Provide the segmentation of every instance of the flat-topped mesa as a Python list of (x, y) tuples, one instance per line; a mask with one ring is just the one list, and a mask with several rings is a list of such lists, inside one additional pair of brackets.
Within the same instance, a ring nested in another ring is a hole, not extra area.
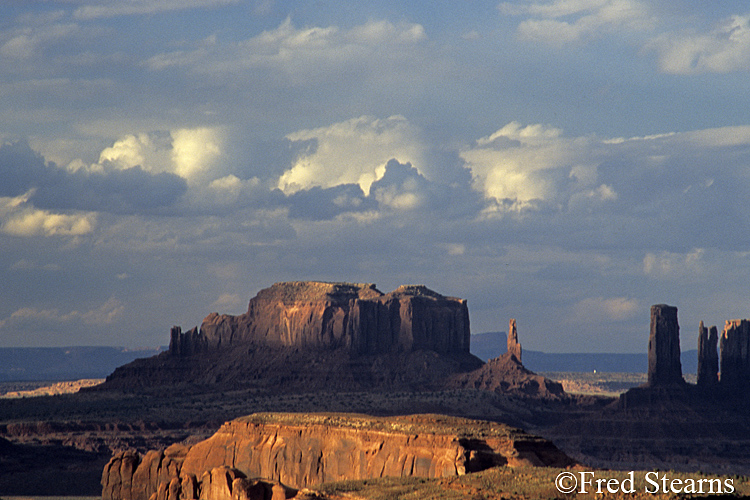
[[(102, 471), (102, 500), (194, 499), (215, 500), (233, 498), (290, 498), (297, 488), (313, 487), (324, 482), (392, 477), (450, 478), (496, 466), (523, 467), (568, 467), (576, 463), (548, 441), (503, 424), (438, 415), (420, 415), (381, 417), (351, 414), (302, 414), (265, 413), (251, 415), (227, 422), (210, 438), (190, 446), (174, 444), (165, 450), (152, 450), (142, 456), (132, 451), (117, 452)], [(261, 491), (256, 497), (246, 494), (250, 487)], [(223, 487), (222, 494), (216, 494), (215, 487), (220, 482)], [(264, 478), (262, 484), (246, 478)]]
[(744, 319), (726, 320), (724, 331), (720, 337), (721, 368), (720, 382), (722, 386), (731, 387), (747, 387), (750, 382), (750, 320)]
[(345, 348), (356, 354), (376, 354), (422, 350), (431, 350), (444, 354), (468, 353), (470, 337), (468, 306), (465, 299), (443, 296), (422, 285), (405, 285), (387, 294), (380, 292), (374, 284), (337, 283), (297, 281), (279, 283), (262, 290), (250, 300), (247, 312), (238, 316), (210, 314), (205, 318), (199, 330), (195, 329), (183, 334), (180, 329), (173, 329), (171, 336), (170, 353), (176, 356), (183, 356), (245, 342), (274, 346), (309, 347), (332, 349)]
[(685, 383), (681, 371), (679, 328), (677, 317), (677, 308), (664, 304), (658, 304), (651, 307), (651, 319), (648, 349), (648, 386), (681, 385)]

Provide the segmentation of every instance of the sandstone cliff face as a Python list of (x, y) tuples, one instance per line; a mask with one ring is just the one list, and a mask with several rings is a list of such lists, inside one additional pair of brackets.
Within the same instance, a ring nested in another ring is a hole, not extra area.
[(648, 386), (654, 386), (684, 384), (682, 373), (680, 354), (679, 326), (677, 318), (677, 308), (663, 304), (651, 306), (651, 322), (648, 349)]
[(211, 314), (204, 319), (200, 329), (184, 333), (173, 328), (169, 352), (178, 357), (244, 342), (274, 346), (328, 348), (346, 348), (356, 354), (377, 354), (418, 350), (431, 350), (444, 354), (469, 352), (470, 334), (468, 308), (465, 300), (442, 296), (421, 285), (405, 285), (386, 295), (379, 291), (372, 284), (325, 283), (319, 282), (281, 282), (261, 291), (250, 301), (247, 312), (239, 316)]
[(102, 500), (284, 500), (295, 496), (296, 490), (284, 486), (276, 482), (248, 478), (239, 470), (224, 465), (207, 470), (198, 476), (180, 471), (185, 455), (173, 458), (168, 456), (175, 451), (182, 454), (184, 450), (174, 450), (174, 445), (163, 452), (150, 451), (143, 457), (131, 451), (118, 452), (105, 467), (102, 478)]
[(420, 415), (404, 417), (376, 418), (358, 415), (324, 414), (256, 414), (225, 423), (214, 436), (189, 448), (176, 444), (164, 451), (150, 451), (143, 457), (133, 452), (117, 453), (105, 468), (102, 476), (103, 500), (161, 500), (199, 498), (212, 500), (224, 497), (208, 495), (217, 476), (233, 474), (232, 481), (221, 479), (222, 488), (239, 478), (260, 477), (280, 491), (281, 484), (286, 485), (286, 494), (292, 497), (291, 488), (300, 488), (335, 480), (375, 478), (389, 476), (446, 477), (460, 475), (497, 465), (520, 466), (568, 466), (574, 463), (549, 442), (503, 425), (451, 417)]
[(744, 319), (727, 320), (720, 340), (721, 364), (721, 377), (720, 381), (723, 386), (738, 388), (742, 387), (746, 389), (750, 382), (750, 320)]

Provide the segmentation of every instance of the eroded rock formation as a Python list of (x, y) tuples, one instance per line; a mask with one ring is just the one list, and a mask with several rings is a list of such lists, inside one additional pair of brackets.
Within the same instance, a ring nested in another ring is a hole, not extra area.
[(510, 319), (509, 323), (507, 341), (507, 352), (515, 357), (520, 363), (522, 360), (522, 349), (518, 339), (518, 335), (516, 321), (515, 319)]
[(164, 451), (148, 451), (144, 457), (133, 451), (125, 451), (116, 453), (104, 468), (102, 479), (102, 500), (284, 500), (295, 496), (296, 490), (286, 487), (278, 482), (249, 478), (239, 470), (231, 467), (219, 466), (207, 469), (197, 476), (181, 470), (187, 449), (180, 445), (172, 445)]
[(385, 295), (372, 284), (305, 282), (288, 282), (276, 284), (259, 292), (249, 303), (247, 312), (239, 316), (211, 314), (204, 319), (200, 328), (183, 333), (176, 326), (171, 332), (170, 353), (175, 356), (183, 356), (245, 342), (274, 346), (328, 348), (346, 348), (357, 354), (375, 354), (410, 351), (423, 349), (443, 353), (469, 352), (470, 333), (468, 308), (465, 300), (441, 295), (421, 285), (405, 285)]
[[(213, 500), (236, 497), (234, 491), (271, 489), (275, 499), (293, 495), (293, 488), (301, 488), (335, 480), (387, 477), (449, 477), (485, 469), (496, 465), (519, 466), (569, 466), (574, 462), (549, 442), (502, 424), (434, 415), (377, 418), (360, 415), (330, 414), (256, 414), (226, 423), (211, 438), (189, 447), (174, 445), (163, 451), (151, 451), (143, 456), (133, 452), (121, 452), (115, 455), (105, 468), (102, 476), (103, 500), (181, 500), (197, 498)], [(264, 478), (261, 487), (245, 478)]]
[(491, 391), (537, 397), (565, 396), (561, 386), (523, 368), (515, 320), (510, 321), (507, 360), (484, 364), (469, 352), (470, 333), (468, 309), (466, 300), (443, 296), (420, 285), (403, 286), (385, 295), (371, 284), (291, 282), (276, 284), (258, 293), (250, 302), (247, 313), (237, 316), (209, 314), (200, 327), (183, 333), (179, 327), (172, 327), (169, 351), (153, 358), (138, 360), (117, 369), (97, 390), (116, 390), (131, 391), (171, 389), (177, 386), (196, 391), (218, 388), (254, 388), (262, 391), (285, 392), (397, 390), (432, 390), (453, 387), (482, 388)]
[(496, 392), (546, 398), (561, 398), (566, 396), (562, 384), (534, 373), (524, 367), (513, 353), (508, 352), (497, 358), (489, 360), (480, 368), (467, 373), (459, 374), (452, 377), (449, 383), (449, 387), (468, 389), (478, 389)]
[(651, 307), (650, 331), (648, 349), (648, 386), (654, 386), (675, 385), (684, 384), (682, 373), (680, 354), (679, 324), (677, 318), (677, 308), (664, 304), (658, 304)]
[(700, 321), (699, 327), (698, 344), (697, 385), (709, 387), (718, 384), (719, 361), (717, 348), (718, 340), (718, 335), (716, 326), (711, 326), (709, 330), (705, 328), (703, 321)]
[(745, 319), (727, 320), (720, 340), (721, 364), (721, 376), (720, 381), (722, 386), (738, 388), (750, 386), (750, 320)]

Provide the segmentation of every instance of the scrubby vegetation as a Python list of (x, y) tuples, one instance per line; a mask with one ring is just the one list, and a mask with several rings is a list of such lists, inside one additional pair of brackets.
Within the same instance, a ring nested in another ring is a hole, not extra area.
[[(566, 469), (548, 468), (515, 468), (499, 467), (455, 478), (433, 479), (407, 478), (387, 478), (358, 481), (344, 481), (322, 485), (314, 490), (323, 496), (335, 498), (341, 496), (351, 499), (384, 500), (432, 499), (449, 500), (505, 500), (509, 499), (540, 500), (578, 498), (584, 499), (617, 498), (660, 500), (683, 498), (705, 498), (707, 493), (699, 494), (652, 493), (654, 487), (643, 480), (647, 471), (635, 471), (634, 493), (597, 493), (595, 488), (586, 487), (587, 493), (564, 494), (557, 490), (554, 479)], [(689, 479), (718, 478), (722, 481), (731, 480), (735, 491), (733, 497), (746, 497), (750, 492), (750, 479), (742, 476), (707, 476), (697, 473), (662, 472), (657, 474), (684, 482)], [(596, 477), (604, 477), (621, 482), (628, 478), (628, 471), (596, 471)], [(721, 495), (707, 495), (711, 498), (721, 498)]]

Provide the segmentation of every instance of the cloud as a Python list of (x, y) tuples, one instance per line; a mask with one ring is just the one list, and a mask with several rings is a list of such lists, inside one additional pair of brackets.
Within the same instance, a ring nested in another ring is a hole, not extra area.
[(540, 201), (553, 202), (558, 201), (558, 195), (568, 182), (588, 188), (597, 180), (596, 167), (599, 161), (592, 141), (588, 138), (567, 138), (562, 135), (562, 130), (538, 124), (525, 126), (514, 121), (489, 136), (481, 138), (473, 145), (463, 150), (461, 156), (472, 173), (475, 188), (488, 198), (500, 202), (507, 200), (513, 210), (526, 208)]
[(39, 236), (82, 236), (92, 232), (96, 224), (96, 215), (91, 213), (57, 213), (35, 208), (28, 203), (29, 198), (32, 192), (15, 198), (0, 197), (0, 232), (8, 235), (24, 237)]
[(750, 70), (750, 15), (733, 15), (720, 23), (708, 32), (677, 33), (673, 32), (664, 33), (656, 37), (648, 43), (646, 48), (657, 51), (660, 70), (666, 73), (675, 74), (724, 73)]
[(203, 178), (220, 159), (222, 155), (223, 139), (219, 130), (204, 127), (193, 129), (180, 129), (172, 132), (172, 162), (174, 166), (174, 173), (190, 181), (191, 180)]
[(222, 157), (224, 145), (224, 133), (218, 128), (201, 127), (189, 129), (185, 128), (168, 131), (132, 134), (119, 139), (112, 145), (101, 152), (98, 163), (91, 166), (90, 170), (103, 171), (107, 166), (122, 169), (137, 167), (152, 173), (171, 173), (177, 175), (190, 182), (199, 182), (214, 178), (214, 169)]
[(343, 184), (357, 184), (365, 194), (369, 194), (370, 186), (384, 175), (386, 163), (392, 158), (404, 163), (411, 163), (419, 171), (423, 164), (424, 149), (418, 129), (412, 125), (403, 116), (394, 116), (384, 119), (380, 119), (370, 116), (363, 116), (358, 118), (315, 129), (303, 130), (287, 135), (290, 141), (311, 141), (315, 146), (306, 154), (301, 155), (292, 167), (283, 173), (278, 182), (278, 187), (288, 194), (315, 186), (325, 188)]
[(141, 212), (152, 212), (171, 207), (186, 193), (187, 188), (185, 180), (173, 174), (161, 173), (155, 175), (145, 172), (139, 166), (105, 173), (95, 172), (89, 173), (80, 171), (60, 177), (60, 182), (56, 184), (47, 184), (37, 189), (31, 200), (40, 208), (49, 207), (127, 214)]
[(457, 218), (473, 217), (482, 206), (480, 197), (471, 188), (470, 184), (450, 184), (430, 181), (409, 163), (401, 163), (395, 159), (391, 159), (385, 163), (383, 175), (369, 186), (369, 192), (366, 196), (358, 184), (341, 184), (326, 188), (317, 186), (293, 192), (287, 196), (285, 201), (289, 206), (289, 216), (295, 219), (318, 220), (330, 220), (342, 214), (358, 214), (374, 219), (384, 215), (396, 214), (402, 218), (411, 213), (418, 217), (424, 217), (428, 211), (434, 217), (450, 220)]
[(289, 216), (294, 219), (311, 220), (330, 220), (341, 214), (359, 212), (374, 211), (378, 205), (364, 195), (360, 187), (355, 184), (342, 184), (328, 188), (323, 188), (316, 186), (306, 189), (297, 191), (287, 196), (285, 202), (289, 207)]
[(648, 252), (643, 259), (643, 271), (647, 276), (657, 278), (673, 278), (677, 277), (682, 278), (698, 274), (700, 275), (704, 274), (704, 269), (703, 258), (705, 253), (704, 249), (697, 248), (687, 253), (682, 254), (664, 251), (657, 253)]
[(635, 31), (648, 31), (654, 27), (654, 20), (647, 3), (636, 0), (556, 0), (549, 2), (534, 1), (528, 4), (523, 4), (504, 2), (499, 5), (500, 12), (507, 15), (527, 15), (531, 17), (518, 24), (518, 35), (525, 40), (548, 43), (557, 46), (561, 44), (583, 42), (613, 33)]
[(115, 141), (112, 146), (106, 148), (100, 153), (98, 162), (88, 168), (94, 171), (104, 171), (104, 165), (110, 165), (115, 168), (122, 169), (137, 167), (149, 172), (168, 172), (174, 170), (171, 160), (172, 144), (171, 134), (160, 132), (130, 134)]
[(239, 310), (245, 305), (246, 299), (241, 297), (237, 294), (233, 293), (222, 293), (209, 307), (211, 311), (216, 311), (221, 312)]
[(410, 164), (401, 164), (393, 159), (386, 164), (384, 175), (372, 185), (372, 195), (378, 202), (380, 206), (402, 211), (409, 211), (421, 208), (427, 203), (430, 186), (428, 181)]
[(20, 26), (5, 33), (0, 33), (0, 56), (8, 60), (23, 61), (36, 57), (50, 48), (54, 48), (56, 44), (60, 44), (80, 36), (85, 33), (76, 23), (70, 23), (50, 22), (40, 26), (33, 23), (25, 26)]
[(640, 311), (640, 304), (637, 299), (625, 297), (615, 297), (611, 298), (599, 297), (593, 297), (584, 299), (576, 303), (573, 307), (573, 317), (570, 319), (575, 322), (597, 323), (620, 322), (634, 318)]
[(213, 8), (238, 3), (240, 0), (109, 0), (100, 0), (80, 7), (73, 13), (76, 18), (88, 20), (89, 19), (113, 17), (127, 15), (142, 15), (197, 8)]
[(42, 309), (31, 307), (19, 308), (8, 317), (0, 321), (0, 328), (30, 324), (38, 324), (57, 325), (69, 323), (79, 323), (87, 325), (108, 325), (120, 319), (125, 310), (125, 306), (116, 298), (110, 297), (106, 302), (91, 310), (81, 312), (76, 310), (64, 313), (55, 308), (47, 309)]
[[(386, 20), (372, 20), (346, 30), (337, 26), (296, 28), (289, 17), (276, 28), (239, 42), (222, 42), (213, 37), (202, 40), (191, 50), (183, 50), (158, 54), (150, 58), (147, 63), (152, 70), (186, 67), (196, 74), (235, 75), (239, 72), (264, 68), (274, 71), (273, 75), (274, 81), (281, 81), (295, 85), (308, 86), (316, 82), (331, 82), (335, 75), (352, 77), (351, 72), (356, 70), (360, 77), (380, 77), (397, 68), (405, 61), (417, 62), (412, 53), (404, 48), (418, 45), (427, 39), (424, 28), (418, 24), (405, 22), (394, 24)], [(413, 66), (400, 68), (414, 75)], [(367, 68), (374, 65), (372, 74)]]
[(95, 218), (94, 214), (79, 215), (67, 215), (49, 212), (63, 210), (122, 213), (146, 212), (173, 206), (187, 190), (186, 180), (174, 174), (165, 172), (149, 173), (136, 164), (140, 162), (151, 166), (146, 155), (138, 154), (138, 148), (125, 148), (126, 139), (102, 153), (103, 162), (71, 171), (45, 161), (43, 157), (31, 149), (27, 142), (20, 141), (0, 146), (0, 195), (6, 195), (13, 199), (7, 203), (15, 206), (13, 217), (5, 221), (5, 231), (15, 234), (85, 234), (93, 229)]
[(641, 53), (656, 52), (660, 71), (670, 74), (691, 75), (705, 73), (726, 73), (750, 70), (750, 14), (733, 14), (715, 24), (711, 29), (705, 30), (698, 23), (703, 21), (702, 17), (691, 11), (685, 14), (673, 10), (664, 15), (660, 13), (657, 4), (636, 0), (554, 0), (549, 2), (533, 1), (529, 3), (503, 2), (498, 7), (503, 15), (526, 17), (518, 23), (517, 34), (523, 40), (551, 45), (558, 47), (564, 44), (579, 44), (605, 37), (619, 37), (641, 48)]

